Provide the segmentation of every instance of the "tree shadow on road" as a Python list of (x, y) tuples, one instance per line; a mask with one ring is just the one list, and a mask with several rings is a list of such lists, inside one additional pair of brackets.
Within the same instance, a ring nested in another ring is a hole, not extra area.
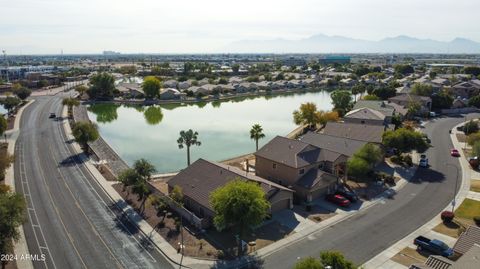
[(61, 161), (60, 160), (59, 166), (66, 167), (71, 167), (76, 165), (79, 164), (83, 163), (81, 156), (80, 155), (82, 154), (76, 154), (68, 157)]
[[(242, 257), (242, 261), (240, 265), (234, 268), (249, 269), (264, 269), (264, 260), (257, 256), (253, 255), (250, 255)], [(232, 261), (224, 260), (217, 260), (211, 268), (213, 269), (230, 268), (232, 267)]]
[(420, 184), (423, 182), (435, 183), (439, 183), (443, 182), (446, 178), (444, 174), (432, 169), (428, 168), (420, 168), (417, 171), (416, 175), (408, 182), (415, 184)]

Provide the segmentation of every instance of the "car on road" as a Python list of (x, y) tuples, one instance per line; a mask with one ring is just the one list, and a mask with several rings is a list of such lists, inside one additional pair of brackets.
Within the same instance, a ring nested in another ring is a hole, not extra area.
[(419, 167), (423, 167), (424, 168), (428, 167), (429, 163), (428, 165), (428, 159), (425, 154), (423, 154), (420, 156)]
[(340, 195), (347, 199), (352, 203), (354, 203), (358, 201), (359, 199), (357, 195), (353, 192), (342, 188), (340, 188), (334, 193)]
[(451, 149), (450, 154), (452, 155), (450, 156), (456, 157), (460, 157), (460, 154), (458, 150), (456, 149)]
[(335, 204), (342, 207), (348, 207), (351, 203), (348, 199), (343, 196), (339, 194), (327, 194), (326, 196), (326, 200)]
[(434, 239), (430, 239), (426, 237), (422, 236), (419, 236), (414, 239), (414, 243), (417, 247), (418, 250), (426, 250), (436, 255), (440, 255), (446, 257), (451, 257), (453, 254), (453, 249), (451, 248), (441, 240)]
[(56, 118), (56, 114), (52, 112), (51, 114), (50, 112), (49, 118)]

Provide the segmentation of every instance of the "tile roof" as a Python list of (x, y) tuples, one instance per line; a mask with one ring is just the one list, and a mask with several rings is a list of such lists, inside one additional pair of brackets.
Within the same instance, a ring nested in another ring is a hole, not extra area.
[(287, 165), (288, 166), (296, 168), (303, 167), (313, 163), (321, 161), (322, 156), (324, 156), (320, 154), (320, 149), (307, 143), (298, 140), (286, 138), (281, 136), (277, 136), (270, 141), (256, 152), (255, 155), (270, 160)]
[(363, 141), (375, 143), (382, 143), (382, 136), (384, 132), (385, 127), (382, 125), (374, 125), (354, 123), (344, 122), (328, 122), (323, 130), (324, 134), (332, 136), (347, 138)]
[(453, 249), (456, 253), (464, 254), (475, 244), (480, 244), (480, 227), (473, 226), (473, 225), (468, 227), (466, 231), (461, 234), (454, 246)]
[(388, 105), (385, 101), (367, 100), (358, 100), (355, 104), (353, 108), (355, 111), (355, 109), (364, 108), (368, 108), (376, 110), (380, 112), (386, 116), (392, 116), (395, 110), (392, 106)]
[(297, 181), (296, 184), (297, 185), (304, 188), (309, 189), (320, 187), (319, 185), (328, 185), (336, 181), (337, 177), (327, 172), (317, 169), (311, 169)]
[(201, 205), (213, 211), (209, 201), (209, 196), (211, 192), (233, 180), (239, 178), (242, 180), (254, 181), (259, 183), (266, 195), (267, 199), (274, 195), (280, 190), (292, 192), (292, 190), (280, 185), (246, 172), (234, 167), (218, 163), (212, 162), (203, 159), (199, 159), (180, 172), (168, 181), (167, 184), (172, 187), (177, 185), (181, 187), (184, 195), (189, 197), (197, 202)]
[(360, 148), (368, 142), (363, 141), (334, 136), (309, 132), (303, 136), (300, 140), (304, 142), (315, 146), (322, 149), (325, 149), (332, 152), (350, 157)]
[(385, 115), (381, 112), (370, 108), (362, 107), (364, 108), (359, 108), (351, 111), (347, 113), (344, 117), (345, 118), (361, 119), (370, 120), (383, 120), (385, 119)]

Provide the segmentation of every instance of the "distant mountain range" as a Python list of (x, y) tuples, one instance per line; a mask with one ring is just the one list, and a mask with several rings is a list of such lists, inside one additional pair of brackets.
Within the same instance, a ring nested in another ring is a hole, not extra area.
[(456, 38), (449, 42), (445, 42), (429, 39), (420, 39), (402, 35), (397, 37), (387, 38), (378, 41), (374, 41), (350, 38), (341, 36), (331, 36), (320, 34), (303, 39), (297, 40), (278, 39), (268, 40), (244, 40), (233, 42), (222, 48), (222, 50), (234, 53), (452, 53), (456, 54), (461, 53), (476, 54), (480, 53), (480, 43), (464, 38)]

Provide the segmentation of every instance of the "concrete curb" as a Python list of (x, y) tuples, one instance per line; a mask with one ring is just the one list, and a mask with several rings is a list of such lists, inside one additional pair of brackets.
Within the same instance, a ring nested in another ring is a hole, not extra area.
[[(88, 157), (83, 152), (77, 142), (72, 143), (75, 152), (78, 153), (88, 171), (97, 182), (98, 184), (111, 200), (116, 204), (121, 204), (123, 207), (118, 207), (140, 231), (144, 234), (169, 261), (175, 265), (179, 265), (182, 258), (172, 246), (159, 234), (139, 215), (136, 212), (131, 206), (129, 206), (107, 180), (103, 176), (94, 165), (90, 162)], [(188, 265), (195, 264), (204, 264), (213, 265), (213, 262), (209, 261), (194, 259), (187, 257), (183, 257), (182, 266), (188, 268)], [(71, 128), (68, 120), (64, 120), (63, 126), (67, 139), (74, 139), (71, 133)], [(62, 113), (62, 117), (67, 118), (67, 110), (64, 106)]]
[[(440, 217), (441, 213), (440, 211), (435, 217), (425, 224), (402, 239), (398, 241), (387, 249), (377, 255), (362, 265), (365, 269), (374, 268), (379, 268), (386, 263), (396, 254), (404, 248), (411, 244), (416, 237), (429, 231), (442, 222)], [(459, 160), (462, 171), (462, 178), (460, 187), (456, 197), (456, 206), (460, 205), (468, 195), (470, 187), (470, 182), (471, 178), (469, 164), (463, 156)], [(466, 122), (462, 122), (452, 128), (452, 132), (450, 135), (451, 140), (455, 148), (461, 149), (462, 147), (455, 135), (459, 132), (455, 130), (457, 127), (464, 124)], [(441, 211), (449, 210), (451, 209), (451, 205), (449, 204)]]
[[(8, 154), (14, 155), (15, 151), (15, 147), (16, 141), (18, 137), (20, 129), (20, 122), (24, 109), (34, 102), (36, 100), (30, 100), (29, 102), (19, 109), (16, 116), (13, 129), (6, 131), (5, 133), (8, 137)], [(14, 253), (19, 256), (25, 256), (30, 254), (26, 240), (23, 225), (18, 228), (19, 230), (19, 240), (16, 242), (14, 242)], [(6, 170), (5, 177), (5, 181), (6, 185), (10, 186), (13, 192), (15, 189), (14, 166), (13, 162), (12, 165)], [(18, 268), (27, 269), (33, 269), (33, 263), (31, 259), (17, 259), (16, 262)]]

